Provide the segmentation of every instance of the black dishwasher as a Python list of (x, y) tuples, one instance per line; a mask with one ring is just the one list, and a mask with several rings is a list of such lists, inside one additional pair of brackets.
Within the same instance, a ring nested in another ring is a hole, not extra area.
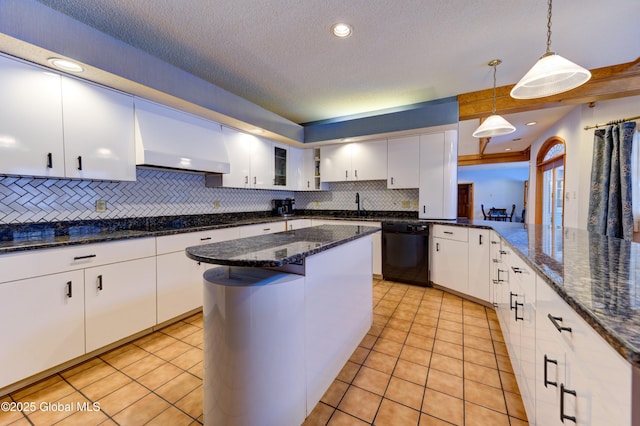
[(429, 286), (429, 260), (428, 256), (429, 238), (429, 225), (394, 222), (382, 222), (382, 275), (385, 280), (401, 282), (425, 286)]

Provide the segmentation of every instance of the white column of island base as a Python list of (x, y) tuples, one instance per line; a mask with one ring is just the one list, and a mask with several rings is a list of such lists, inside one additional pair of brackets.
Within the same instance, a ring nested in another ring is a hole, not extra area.
[(299, 426), (313, 409), (372, 325), (372, 240), (369, 235), (305, 258), (305, 276), (247, 267), (228, 267), (211, 269), (204, 274), (204, 423), (209, 426)]
[(208, 270), (205, 274), (203, 309), (204, 315), (204, 424), (217, 426), (300, 425), (306, 417), (304, 346), (304, 277), (257, 268), (241, 267), (221, 267)]

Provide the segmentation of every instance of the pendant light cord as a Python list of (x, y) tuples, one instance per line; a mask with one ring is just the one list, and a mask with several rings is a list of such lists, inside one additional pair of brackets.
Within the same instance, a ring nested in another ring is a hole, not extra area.
[(546, 54), (549, 54), (551, 51), (551, 31), (552, 9), (552, 0), (548, 0), (548, 4), (547, 25), (547, 37)]
[(494, 62), (493, 65), (493, 98), (492, 115), (496, 115), (496, 95), (497, 97), (496, 90), (496, 71), (498, 63)]

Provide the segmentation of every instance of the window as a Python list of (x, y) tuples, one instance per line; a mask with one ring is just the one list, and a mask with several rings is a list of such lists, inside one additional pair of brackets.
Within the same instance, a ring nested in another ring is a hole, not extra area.
[(536, 218), (535, 223), (551, 225), (554, 228), (561, 228), (563, 225), (564, 178), (565, 174), (564, 164), (565, 152), (565, 145), (564, 140), (558, 137), (553, 137), (545, 141), (538, 154), (537, 159), (536, 208)]

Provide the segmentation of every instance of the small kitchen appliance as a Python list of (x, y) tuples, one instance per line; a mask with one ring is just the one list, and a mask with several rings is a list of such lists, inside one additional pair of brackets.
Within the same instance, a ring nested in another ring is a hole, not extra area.
[(295, 200), (292, 198), (287, 198), (283, 199), (272, 199), (272, 207), (273, 215), (276, 216), (288, 217), (295, 214)]

